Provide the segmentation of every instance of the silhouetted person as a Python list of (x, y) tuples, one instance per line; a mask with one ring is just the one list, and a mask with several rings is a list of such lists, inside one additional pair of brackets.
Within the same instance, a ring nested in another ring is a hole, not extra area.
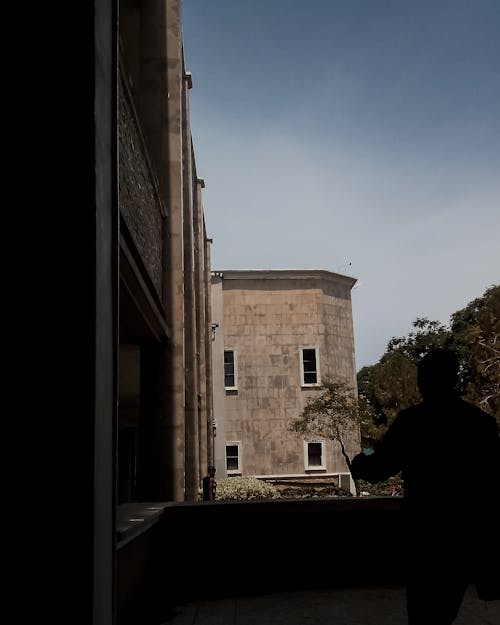
[(216, 499), (216, 489), (217, 485), (215, 479), (216, 468), (213, 466), (208, 466), (208, 474), (203, 479), (203, 500), (207, 501)]
[(486, 600), (500, 599), (500, 458), (499, 427), (493, 417), (460, 398), (456, 390), (459, 362), (453, 352), (438, 348), (422, 358), (418, 367), (418, 385), (423, 401), (399, 413), (372, 455), (358, 454), (352, 461), (353, 479), (362, 479), (375, 483), (401, 472), (404, 483), (403, 515), (405, 545), (394, 545), (398, 549), (404, 549), (408, 620), (409, 625), (451, 625), (458, 614), (467, 586), (474, 582), (479, 598)]

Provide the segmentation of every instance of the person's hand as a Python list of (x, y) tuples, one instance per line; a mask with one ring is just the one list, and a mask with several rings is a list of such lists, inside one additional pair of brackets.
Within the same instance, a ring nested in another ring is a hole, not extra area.
[(359, 453), (352, 459), (351, 464), (351, 473), (354, 480), (361, 479), (368, 479), (369, 470), (371, 465), (370, 456), (368, 456), (363, 453)]

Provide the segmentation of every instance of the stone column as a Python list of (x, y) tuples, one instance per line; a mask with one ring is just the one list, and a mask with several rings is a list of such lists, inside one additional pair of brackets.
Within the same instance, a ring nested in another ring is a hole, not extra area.
[(204, 240), (205, 244), (204, 253), (205, 260), (204, 283), (205, 322), (205, 351), (206, 373), (206, 411), (207, 433), (207, 461), (208, 465), (215, 465), (214, 444), (213, 409), (213, 385), (212, 362), (212, 314), (211, 291), (211, 247), (212, 239), (208, 238), (204, 227)]
[(198, 385), (197, 362), (196, 317), (197, 294), (195, 290), (195, 267), (194, 256), (195, 252), (193, 222), (193, 198), (195, 181), (193, 175), (195, 167), (190, 128), (188, 91), (192, 86), (191, 75), (184, 73), (184, 80), (182, 96), (183, 112), (183, 149), (184, 233), (184, 268), (185, 368), (185, 421), (186, 425), (185, 442), (185, 460), (186, 500), (196, 501), (198, 497), (199, 480), (198, 471), (199, 461), (198, 432)]
[[(2, 612), (16, 614), (22, 622), (48, 621), (54, 623), (73, 621), (104, 625), (115, 623), (115, 457), (117, 372), (118, 214), (116, 188), (116, 41), (116, 18), (114, 2), (104, 0), (98, 3), (74, 3), (71, 27), (61, 27), (54, 5), (14, 3), (18, 14), (7, 18), (12, 42), (16, 41), (15, 58), (9, 64), (8, 131), (3, 134), (8, 184), (15, 192), (15, 205), (4, 213), (9, 229), (4, 235), (7, 245), (4, 298), (7, 375), (4, 416), (7, 463), (5, 494), (9, 520), (5, 567), (10, 577)], [(51, 58), (56, 49), (71, 57), (71, 71), (52, 81), (43, 59)], [(64, 94), (71, 106), (50, 106)]]
[(168, 141), (167, 162), (163, 165), (168, 173), (167, 194), (168, 226), (167, 267), (168, 281), (166, 302), (167, 306), (167, 318), (171, 333), (167, 348), (167, 366), (163, 407), (163, 431), (167, 440), (168, 450), (167, 469), (169, 476), (170, 491), (167, 496), (177, 502), (185, 499), (185, 399), (184, 306), (183, 196), (182, 97), (183, 78), (182, 37), (180, 18), (180, 0), (168, 0), (166, 4), (167, 94), (164, 105), (168, 113)]
[[(95, 164), (88, 163), (89, 169), (94, 165), (95, 177), (95, 361), (94, 379), (95, 389), (93, 487), (94, 506), (93, 513), (93, 599), (92, 622), (96, 625), (105, 625), (114, 621), (116, 609), (113, 592), (116, 580), (115, 555), (116, 453), (118, 376), (119, 254), (118, 250), (119, 224), (117, 166), (117, 68), (118, 67), (116, 5), (108, 0), (96, 4), (94, 21), (95, 69), (95, 96), (94, 103), (95, 135)], [(72, 276), (77, 287), (86, 282), (75, 272)], [(73, 566), (82, 573), (85, 566), (73, 557)], [(75, 318), (75, 326), (82, 341), (85, 335), (80, 333), (82, 327)], [(71, 140), (72, 148), (76, 152), (84, 146)], [(69, 467), (62, 462), (59, 467), (65, 473)], [(63, 567), (62, 572), (72, 578), (72, 573)], [(73, 357), (80, 358), (79, 350), (73, 350)], [(72, 397), (80, 402), (81, 396), (76, 392)], [(60, 361), (71, 370), (70, 361)], [(61, 261), (66, 263), (69, 259), (61, 254)], [(92, 245), (91, 234), (85, 244)], [(86, 86), (84, 82), (81, 87), (84, 95)], [(85, 290), (77, 294), (85, 298)], [(82, 534), (82, 542), (86, 544), (86, 537)], [(64, 342), (69, 335), (60, 337)], [(74, 75), (80, 76), (77, 67)], [(79, 501), (85, 507), (85, 499)], [(64, 377), (58, 381), (65, 384)]]
[(212, 321), (215, 325), (212, 334), (212, 373), (213, 419), (216, 427), (214, 441), (215, 464), (219, 478), (226, 477), (225, 452), (225, 393), (223, 384), (224, 370), (223, 363), (224, 341), (223, 304), (223, 279), (220, 273), (215, 272), (211, 279), (211, 289)]
[(195, 257), (195, 287), (197, 300), (196, 311), (197, 344), (198, 358), (198, 425), (199, 435), (198, 439), (199, 447), (199, 478), (206, 474), (207, 468), (207, 431), (206, 408), (206, 368), (205, 345), (205, 332), (207, 321), (205, 317), (204, 288), (205, 273), (204, 262), (205, 241), (202, 204), (202, 190), (205, 186), (203, 179), (198, 179), (196, 186), (196, 199), (194, 209)]

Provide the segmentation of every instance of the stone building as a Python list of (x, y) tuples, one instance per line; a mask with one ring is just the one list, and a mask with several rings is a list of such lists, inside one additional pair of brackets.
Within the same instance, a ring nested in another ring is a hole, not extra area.
[(213, 463), (210, 334), (210, 240), (207, 236), (202, 201), (203, 180), (198, 178), (190, 128), (189, 100), (192, 78), (184, 66), (180, 2), (169, 0), (146, 2), (121, 0), (119, 10), (118, 151), (119, 176), (120, 280), (118, 455), (118, 503), (137, 501), (195, 500), (208, 464)]
[[(301, 440), (289, 430), (290, 421), (298, 417), (307, 400), (318, 395), (322, 379), (330, 377), (342, 380), (356, 388), (356, 375), (351, 298), (351, 290), (356, 282), (354, 278), (322, 270), (232, 270), (212, 272), (214, 411), (216, 426), (215, 452), (218, 475), (251, 475), (274, 480), (309, 480), (313, 477), (329, 478), (339, 486), (353, 490), (353, 484), (338, 443), (322, 439)], [(351, 457), (359, 450), (359, 437), (347, 443), (347, 450)]]

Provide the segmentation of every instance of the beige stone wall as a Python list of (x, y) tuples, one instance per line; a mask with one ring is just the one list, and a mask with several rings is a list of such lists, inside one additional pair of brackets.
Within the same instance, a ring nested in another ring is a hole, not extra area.
[[(238, 391), (226, 391), (224, 406), (225, 441), (241, 442), (242, 473), (246, 475), (288, 475), (305, 474), (304, 442), (288, 431), (289, 422), (298, 416), (308, 398), (316, 396), (318, 388), (301, 387), (300, 347), (319, 348), (320, 377), (333, 376), (355, 383), (354, 343), (350, 291), (355, 280), (325, 271), (295, 272), (222, 272), (223, 318), (222, 328), (224, 348), (237, 351)], [(347, 468), (336, 443), (328, 442), (326, 446), (326, 473), (346, 472)], [(356, 440), (349, 443), (349, 450), (353, 453), (360, 448)], [(214, 352), (214, 358), (223, 358), (219, 349)]]

